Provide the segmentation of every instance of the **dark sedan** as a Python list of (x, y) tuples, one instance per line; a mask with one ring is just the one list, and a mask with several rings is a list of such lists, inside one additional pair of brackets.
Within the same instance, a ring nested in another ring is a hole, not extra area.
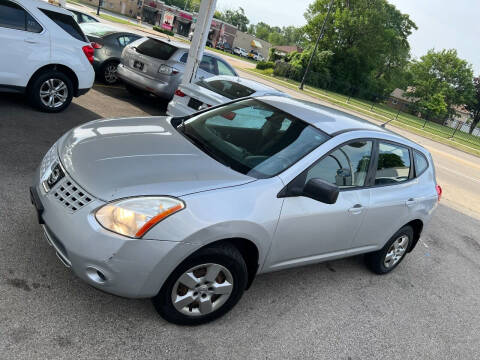
[(113, 84), (118, 81), (117, 72), (117, 67), (120, 62), (122, 52), (125, 46), (134, 41), (142, 37), (138, 34), (130, 33), (102, 23), (82, 23), (80, 26), (85, 34), (91, 42), (94, 49), (94, 60), (93, 65), (97, 76), (107, 84)]

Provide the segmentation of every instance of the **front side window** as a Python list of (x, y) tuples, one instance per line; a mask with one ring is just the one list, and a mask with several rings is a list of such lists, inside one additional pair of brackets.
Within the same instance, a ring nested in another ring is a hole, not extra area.
[(411, 165), (410, 162), (410, 154), (408, 148), (400, 145), (390, 143), (380, 142), (379, 145), (378, 158), (378, 162), (375, 180), (375, 185), (394, 184), (403, 182), (409, 179)]
[(235, 81), (225, 80), (214, 80), (210, 81), (209, 79), (197, 82), (197, 85), (219, 94), (229, 99), (235, 99), (252, 95), (255, 91)]
[(307, 171), (305, 183), (314, 178), (318, 178), (338, 186), (340, 188), (344, 188), (361, 187), (365, 185), (366, 180), (371, 158), (373, 145), (372, 141), (362, 141), (351, 142), (338, 148), (326, 156)]
[(214, 109), (203, 113), (186, 120), (184, 126), (178, 123), (178, 129), (197, 146), (219, 162), (243, 174), (258, 178), (267, 178), (278, 174), (292, 165), (307, 154), (329, 139), (329, 136), (312, 126), (280, 110), (255, 99), (248, 99)]
[(217, 75), (218, 73), (216, 65), (215, 59), (209, 56), (203, 56), (203, 57), (199, 66), (199, 68), (211, 74), (213, 74)]
[(81, 29), (78, 24), (72, 16), (57, 12), (44, 9), (40, 9), (40, 10), (66, 32), (76, 39), (84, 42), (88, 42), (88, 40)]
[(28, 13), (20, 6), (9, 1), (5, 0), (0, 0), (0, 27), (1, 27), (19, 30), (37, 33), (39, 33), (43, 30), (39, 23)]

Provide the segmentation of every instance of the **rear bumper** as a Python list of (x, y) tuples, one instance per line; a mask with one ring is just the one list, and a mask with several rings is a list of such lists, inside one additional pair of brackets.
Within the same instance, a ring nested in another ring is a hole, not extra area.
[(177, 86), (174, 82), (174, 77), (171, 78), (172, 82), (164, 82), (157, 79), (153, 79), (142, 74), (136, 72), (130, 69), (122, 64), (119, 64), (117, 71), (117, 75), (121, 80), (130, 85), (140, 89), (154, 94), (160, 97), (168, 99), (172, 97)]
[(196, 111), (185, 104), (175, 101), (175, 97), (168, 103), (167, 110), (167, 115), (169, 116), (176, 117), (180, 117), (187, 116), (192, 114)]

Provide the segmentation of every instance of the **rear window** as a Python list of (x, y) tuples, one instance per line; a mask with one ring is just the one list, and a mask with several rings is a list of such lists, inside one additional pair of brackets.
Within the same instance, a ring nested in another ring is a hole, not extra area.
[(229, 99), (235, 99), (249, 96), (255, 92), (254, 90), (247, 87), (237, 82), (225, 80), (215, 80), (211, 81), (201, 81), (196, 84), (221, 95)]
[(136, 51), (141, 54), (162, 60), (168, 60), (178, 48), (174, 46), (160, 40), (157, 40), (152, 38), (148, 38), (148, 39), (136, 47)]
[(66, 32), (76, 39), (84, 42), (88, 42), (88, 40), (75, 20), (72, 16), (44, 9), (39, 9), (47, 16), (59, 26)]

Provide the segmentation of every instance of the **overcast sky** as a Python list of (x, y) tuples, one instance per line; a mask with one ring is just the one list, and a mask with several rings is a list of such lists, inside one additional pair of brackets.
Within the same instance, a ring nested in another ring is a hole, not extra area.
[[(416, 23), (419, 29), (411, 35), (409, 39), (412, 49), (412, 55), (417, 58), (426, 53), (428, 49), (434, 48), (438, 50), (445, 48), (457, 48), (460, 57), (465, 59), (473, 65), (476, 74), (480, 74), (480, 49), (479, 45), (480, 33), (480, 23), (479, 19), (480, 9), (480, 0), (388, 0), (401, 11), (410, 15), (411, 19)], [(243, 7), (252, 24), (263, 21), (271, 25), (283, 26), (290, 25), (300, 26), (305, 24), (304, 13), (307, 7), (313, 0), (217, 0), (217, 8), (221, 10)]]

